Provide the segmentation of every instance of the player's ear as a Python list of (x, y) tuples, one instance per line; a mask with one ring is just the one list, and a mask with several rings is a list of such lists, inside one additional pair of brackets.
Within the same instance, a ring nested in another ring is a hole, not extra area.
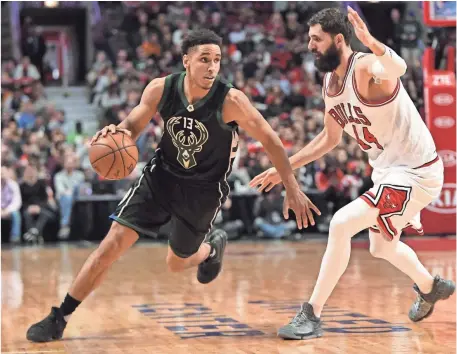
[(187, 69), (189, 64), (189, 57), (186, 53), (183, 57), (183, 65), (185, 69)]
[(337, 34), (335, 37), (335, 44), (338, 46), (340, 46), (344, 44), (345, 43), (344, 38), (345, 37), (341, 34)]

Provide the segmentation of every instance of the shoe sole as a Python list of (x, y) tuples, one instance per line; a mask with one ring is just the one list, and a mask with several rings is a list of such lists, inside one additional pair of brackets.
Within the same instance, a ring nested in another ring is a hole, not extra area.
[(283, 330), (279, 329), (277, 336), (283, 339), (298, 340), (304, 340), (322, 337), (323, 335), (323, 330), (321, 330), (314, 332), (310, 334), (301, 334), (293, 332), (294, 331)]
[(446, 296), (436, 301), (432, 306), (429, 312), (423, 317), (419, 319), (409, 319), (413, 322), (419, 322), (431, 316), (434, 310), (435, 305), (438, 301), (445, 300), (446, 300), (455, 293), (455, 284), (452, 284), (452, 288), (451, 286), (450, 289), (449, 293), (445, 295)]
[(30, 342), (41, 343), (53, 342), (56, 341), (61, 340), (62, 337), (56, 338), (52, 337), (51, 339), (41, 339), (31, 338), (27, 337), (27, 340), (32, 341)]
[(50, 342), (54, 341), (61, 340), (63, 336), (63, 332), (60, 336), (58, 335), (53, 335), (49, 338), (50, 337), (45, 338), (41, 337), (42, 338), (36, 338), (32, 336), (27, 333), (26, 337), (28, 341), (39, 343)]

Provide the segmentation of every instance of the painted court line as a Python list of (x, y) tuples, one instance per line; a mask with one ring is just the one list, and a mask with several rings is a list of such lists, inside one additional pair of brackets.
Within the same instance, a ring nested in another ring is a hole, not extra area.
[(65, 351), (63, 350), (47, 350), (43, 351), (18, 351), (4, 352), (2, 351), (3, 354), (24, 354), (41, 353), (65, 353)]

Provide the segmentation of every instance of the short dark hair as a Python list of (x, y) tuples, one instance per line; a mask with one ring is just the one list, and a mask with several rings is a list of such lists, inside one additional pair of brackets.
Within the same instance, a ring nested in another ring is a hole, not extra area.
[(308, 22), (308, 26), (312, 26), (320, 24), (324, 32), (329, 33), (333, 36), (341, 33), (344, 36), (345, 42), (348, 46), (350, 44), (353, 34), (353, 29), (352, 25), (349, 21), (348, 16), (336, 8), (326, 8), (313, 15)]
[(190, 48), (201, 45), (208, 44), (215, 44), (221, 47), (222, 43), (222, 38), (215, 33), (211, 30), (207, 29), (197, 29), (199, 30), (194, 30), (190, 32), (182, 42), (182, 55), (188, 54)]

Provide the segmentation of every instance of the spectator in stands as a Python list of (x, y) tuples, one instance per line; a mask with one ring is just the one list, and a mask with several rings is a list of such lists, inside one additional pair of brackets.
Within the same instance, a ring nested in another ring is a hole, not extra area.
[(406, 19), (403, 20), (400, 27), (400, 31), (399, 35), (401, 39), (401, 54), (402, 58), (406, 61), (407, 65), (413, 65), (416, 61), (420, 60), (421, 52), (421, 44), (422, 28), (413, 11), (411, 11), (406, 14)]
[(318, 190), (323, 193), (323, 197), (329, 204), (330, 215), (332, 215), (338, 210), (349, 202), (349, 201), (345, 194), (344, 186), (342, 182), (345, 175), (342, 169), (338, 167), (339, 163), (336, 159), (329, 156), (320, 159), (318, 163), (319, 169), (316, 173), (315, 178), (316, 185)]
[(105, 52), (101, 51), (97, 52), (95, 61), (93, 64), (91, 69), (87, 75), (87, 79), (89, 84), (92, 86), (97, 82), (97, 79), (106, 68), (111, 64), (107, 58)]
[(13, 171), (5, 165), (3, 165), (1, 171), (1, 217), (2, 221), (7, 220), (11, 220), (10, 238), (10, 242), (15, 243), (19, 243), (21, 240), (21, 227), (22, 221), (20, 211), (22, 204), (21, 192), (18, 184), (13, 177)]
[(125, 100), (125, 96), (116, 83), (112, 83), (102, 95), (101, 98), (101, 107), (105, 109), (109, 109), (114, 107), (115, 106), (121, 106)]
[(389, 29), (390, 35), (388, 39), (387, 40), (388, 45), (392, 47), (396, 52), (400, 52), (401, 50), (401, 22), (400, 24), (401, 16), (400, 12), (397, 8), (393, 8), (391, 11), (390, 15), (392, 22), (392, 27), (393, 28)]
[(227, 232), (229, 240), (232, 239), (236, 239), (241, 236), (241, 232), (244, 226), (243, 222), (239, 219), (235, 220), (232, 219), (230, 211), (232, 207), (232, 200), (228, 197), (224, 204), (223, 204), (214, 221), (215, 226), (224, 230)]
[(54, 178), (54, 184), (56, 192), (56, 196), (60, 206), (61, 218), (60, 222), (61, 228), (59, 232), (59, 237), (63, 239), (68, 238), (70, 229), (69, 227), (75, 189), (84, 182), (85, 178), (84, 173), (76, 169), (76, 155), (70, 154), (65, 156), (64, 165), (64, 169), (56, 174)]
[(29, 97), (23, 93), (20, 86), (15, 84), (13, 94), (8, 96), (5, 100), (2, 106), (4, 110), (13, 111), (19, 111), (23, 104), (24, 103), (30, 101)]
[(14, 82), (15, 64), (14, 60), (9, 59), (11, 60), (8, 60), (2, 61), (1, 67), (2, 69), (2, 87), (6, 84), (11, 84)]
[(151, 33), (147, 41), (143, 42), (141, 46), (146, 56), (152, 56), (157, 58), (161, 56), (162, 52), (162, 50), (157, 33)]
[(34, 165), (30, 164), (25, 167), (22, 184), (21, 182), (20, 186), (22, 201), (22, 215), (26, 231), (24, 235), (24, 240), (32, 242), (41, 242), (44, 240), (43, 236), (43, 232), (45, 225), (56, 217), (57, 207), (53, 199), (51, 189), (46, 184), (45, 179), (39, 179), (37, 168)]
[(49, 103), (46, 96), (43, 85), (42, 84), (37, 82), (32, 86), (32, 90), (30, 96), (30, 98), (33, 103), (36, 112), (38, 112), (45, 108)]
[(29, 57), (25, 56), (21, 59), (21, 64), (18, 65), (15, 70), (14, 77), (15, 80), (28, 81), (32, 81), (39, 80), (41, 76), (37, 68), (34, 64), (32, 64)]
[(82, 123), (81, 121), (77, 121), (76, 123), (75, 121), (75, 129), (67, 135), (67, 141), (69, 144), (73, 144), (78, 146), (82, 144), (83, 144), (84, 139), (88, 136), (83, 131)]
[(44, 80), (44, 72), (43, 59), (46, 53), (47, 47), (43, 36), (40, 28), (35, 26), (30, 28), (25, 35), (22, 44), (22, 54), (30, 58), (31, 62), (37, 69), (42, 80)]
[(289, 236), (292, 231), (296, 229), (296, 224), (293, 220), (285, 221), (283, 215), (283, 198), (281, 194), (282, 189), (281, 186), (275, 186), (270, 192), (262, 194), (256, 201), (254, 208), (254, 213), (255, 219), (254, 223), (255, 227), (261, 231), (266, 238), (280, 238)]
[(118, 83), (118, 77), (112, 67), (108, 67), (101, 71), (99, 78), (98, 76), (95, 86), (93, 90), (96, 95), (94, 98), (95, 105), (99, 105), (101, 98), (101, 96), (110, 85)]
[(33, 128), (35, 124), (36, 118), (34, 107), (32, 102), (30, 101), (24, 101), (22, 104), (21, 109), (18, 115), (17, 121), (19, 129), (26, 129), (28, 130)]
[[(9, 166), (13, 166), (17, 159), (16, 155), (13, 151), (8, 144), (6, 144), (4, 139), (6, 134), (5, 133), (2, 137), (3, 142), (2, 140), (1, 153), (2, 163)], [(4, 133), (6, 129), (4, 129)]]

